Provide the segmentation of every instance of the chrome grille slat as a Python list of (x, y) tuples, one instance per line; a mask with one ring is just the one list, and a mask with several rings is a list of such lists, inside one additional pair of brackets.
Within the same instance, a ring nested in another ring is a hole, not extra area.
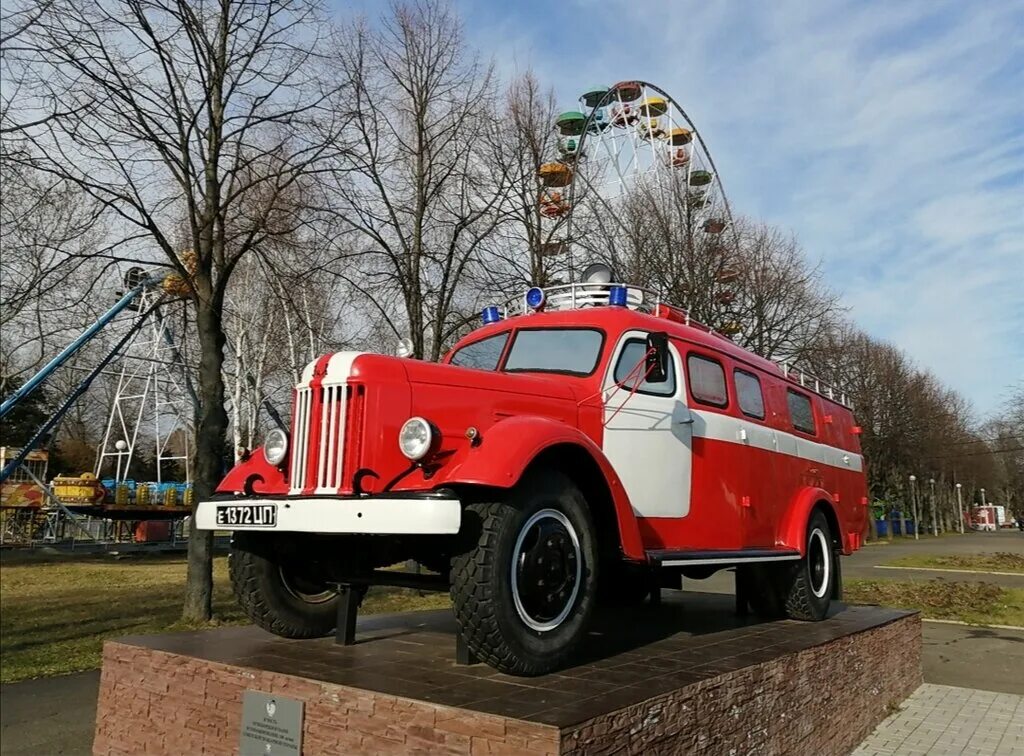
[(319, 476), (318, 487), (323, 488), (330, 487), (334, 479), (334, 461), (338, 415), (337, 410), (337, 396), (340, 387), (329, 386), (325, 395), (324, 419), (323, 425), (326, 430), (326, 442), (323, 446)]
[(301, 437), (302, 441), (302, 476), (299, 482), (300, 488), (305, 488), (306, 483), (308, 476), (308, 463), (309, 442), (308, 438), (310, 426), (310, 418), (312, 406), (312, 400), (313, 392), (309, 388), (305, 393), (303, 420), (303, 425)]
[(301, 493), (305, 485), (308, 468), (308, 438), (309, 418), (312, 395), (311, 389), (304, 388), (298, 390), (295, 406), (296, 410), (296, 416), (293, 420), (293, 451), (291, 471), (291, 493)]
[(332, 476), (330, 486), (334, 489), (340, 488), (342, 484), (343, 462), (345, 447), (345, 438), (347, 427), (347, 400), (351, 389), (346, 385), (341, 387), (335, 409), (337, 419), (336, 440), (336, 448), (331, 456)]
[(317, 448), (318, 452), (318, 458), (316, 474), (317, 489), (323, 489), (325, 485), (326, 466), (330, 428), (329, 415), (333, 406), (334, 386), (325, 386), (321, 388), (322, 396), (319, 429), (319, 435)]
[(302, 493), (311, 477), (315, 493), (334, 493), (342, 486), (348, 399), (352, 390), (347, 384), (330, 384), (320, 388), (322, 399), (319, 407), (320, 421), (315, 440), (311, 438), (313, 426), (311, 415), (314, 407), (314, 388), (297, 388), (296, 407), (292, 425), (291, 476), (290, 494)]

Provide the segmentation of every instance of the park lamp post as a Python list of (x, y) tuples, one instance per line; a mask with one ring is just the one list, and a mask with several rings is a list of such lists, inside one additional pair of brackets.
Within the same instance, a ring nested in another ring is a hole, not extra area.
[(919, 519), (916, 485), (916, 475), (912, 474), (909, 477), (911, 493), (911, 499), (914, 522), (914, 536), (915, 540), (919, 540)]
[(956, 490), (958, 510), (959, 531), (962, 535), (964, 532), (964, 525), (962, 499), (962, 484), (958, 482), (955, 486)]
[[(122, 461), (127, 453), (128, 444), (124, 439), (119, 439), (115, 442), (116, 456), (116, 462), (115, 481), (119, 483), (123, 480), (122, 475)], [(124, 478), (127, 478), (128, 470), (128, 466), (126, 462), (124, 472)]]
[(932, 534), (937, 537), (938, 533), (938, 528), (936, 504), (935, 481), (933, 477), (929, 479), (930, 489), (930, 513)]

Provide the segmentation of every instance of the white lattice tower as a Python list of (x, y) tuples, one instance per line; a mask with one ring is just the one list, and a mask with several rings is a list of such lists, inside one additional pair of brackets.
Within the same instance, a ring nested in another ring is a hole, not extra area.
[[(131, 477), (130, 471), (138, 449), (152, 448), (156, 462), (157, 482), (165, 482), (165, 466), (178, 461), (183, 462), (185, 474), (185, 483), (191, 482), (191, 449), (192, 403), (181, 352), (172, 329), (172, 321), (185, 305), (179, 301), (159, 305), (121, 354), (116, 389), (96, 464), (96, 477), (111, 477), (118, 481)], [(151, 311), (163, 294), (158, 287), (141, 293), (138, 302), (138, 315)], [(176, 450), (171, 445), (177, 431), (180, 445)]]

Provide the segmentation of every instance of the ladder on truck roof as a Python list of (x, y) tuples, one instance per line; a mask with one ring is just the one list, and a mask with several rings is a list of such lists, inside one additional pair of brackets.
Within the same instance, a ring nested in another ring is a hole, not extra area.
[(805, 371), (794, 369), (788, 362), (774, 361), (788, 379), (795, 381), (799, 386), (837, 403), (851, 410), (855, 409), (848, 392), (842, 390)]

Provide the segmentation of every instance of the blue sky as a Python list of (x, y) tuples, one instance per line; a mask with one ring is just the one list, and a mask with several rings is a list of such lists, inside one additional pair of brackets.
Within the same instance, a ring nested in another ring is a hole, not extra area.
[(853, 319), (870, 334), (892, 341), (971, 400), (981, 415), (995, 409), (1011, 385), (1024, 379), (1024, 3), (1014, 0), (963, 3), (905, 0), (900, 2), (710, 1), (585, 0), (488, 2), (458, 1), (469, 42), (491, 56), (505, 77), (529, 67), (553, 87), (567, 110), (586, 85), (636, 78), (651, 81), (669, 92), (687, 110), (709, 144), (734, 209), (794, 231), (812, 258), (821, 259), (827, 283), (839, 292)]

